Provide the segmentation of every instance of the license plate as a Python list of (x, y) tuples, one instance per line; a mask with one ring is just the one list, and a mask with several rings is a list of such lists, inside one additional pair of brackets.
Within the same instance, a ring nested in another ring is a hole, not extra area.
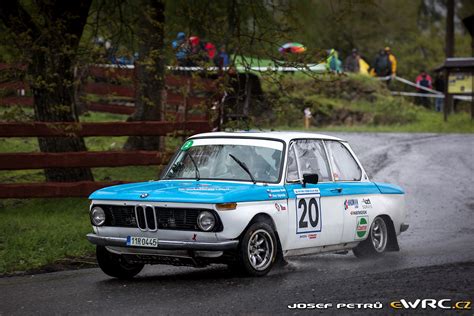
[(127, 236), (127, 246), (142, 247), (152, 247), (156, 248), (158, 245), (158, 238), (143, 237)]

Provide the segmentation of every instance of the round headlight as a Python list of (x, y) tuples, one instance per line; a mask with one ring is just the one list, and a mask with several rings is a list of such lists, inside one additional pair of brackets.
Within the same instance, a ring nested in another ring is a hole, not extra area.
[(202, 230), (208, 232), (206, 231), (210, 231), (214, 228), (216, 220), (214, 216), (211, 212), (207, 211), (202, 211), (199, 215), (197, 221), (198, 227)]
[(92, 223), (96, 226), (100, 226), (104, 224), (106, 218), (104, 210), (100, 207), (96, 206), (97, 207), (93, 207), (90, 214)]

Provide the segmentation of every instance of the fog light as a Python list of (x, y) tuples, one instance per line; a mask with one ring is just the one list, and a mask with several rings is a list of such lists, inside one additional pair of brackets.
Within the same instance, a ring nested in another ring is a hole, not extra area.
[(102, 226), (105, 222), (106, 218), (104, 210), (100, 207), (97, 206), (92, 208), (90, 215), (92, 223), (96, 226)]
[(214, 216), (211, 212), (207, 211), (202, 211), (199, 215), (197, 220), (197, 224), (200, 229), (204, 231), (210, 231), (214, 228), (215, 224), (216, 221)]

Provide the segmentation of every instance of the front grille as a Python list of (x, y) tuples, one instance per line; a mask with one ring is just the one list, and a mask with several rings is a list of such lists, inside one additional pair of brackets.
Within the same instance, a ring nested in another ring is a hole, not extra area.
[(171, 208), (159, 207), (155, 207), (158, 223), (158, 229), (163, 229), (186, 230), (200, 230), (197, 226), (197, 218), (201, 210), (197, 209)]
[[(158, 229), (175, 230), (200, 231), (197, 225), (197, 220), (199, 213), (205, 209), (174, 208), (162, 207), (157, 207), (142, 205), (131, 206), (111, 205), (96, 205), (103, 208), (106, 214), (106, 221), (104, 226), (121, 227), (137, 227), (142, 230), (155, 231)], [(218, 215), (212, 210), (208, 210), (215, 214), (217, 222), (214, 231), (221, 231), (222, 227)]]
[(105, 226), (122, 227), (137, 227), (137, 223), (135, 213), (134, 206), (104, 205), (97, 205), (103, 208), (106, 214), (106, 219)]

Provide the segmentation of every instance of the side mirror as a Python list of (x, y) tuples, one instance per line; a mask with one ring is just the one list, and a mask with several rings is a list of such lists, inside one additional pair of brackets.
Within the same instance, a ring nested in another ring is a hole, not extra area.
[(319, 178), (318, 174), (314, 173), (315, 174), (303, 174), (303, 187), (306, 187), (306, 183), (308, 183), (317, 184), (319, 179)]

